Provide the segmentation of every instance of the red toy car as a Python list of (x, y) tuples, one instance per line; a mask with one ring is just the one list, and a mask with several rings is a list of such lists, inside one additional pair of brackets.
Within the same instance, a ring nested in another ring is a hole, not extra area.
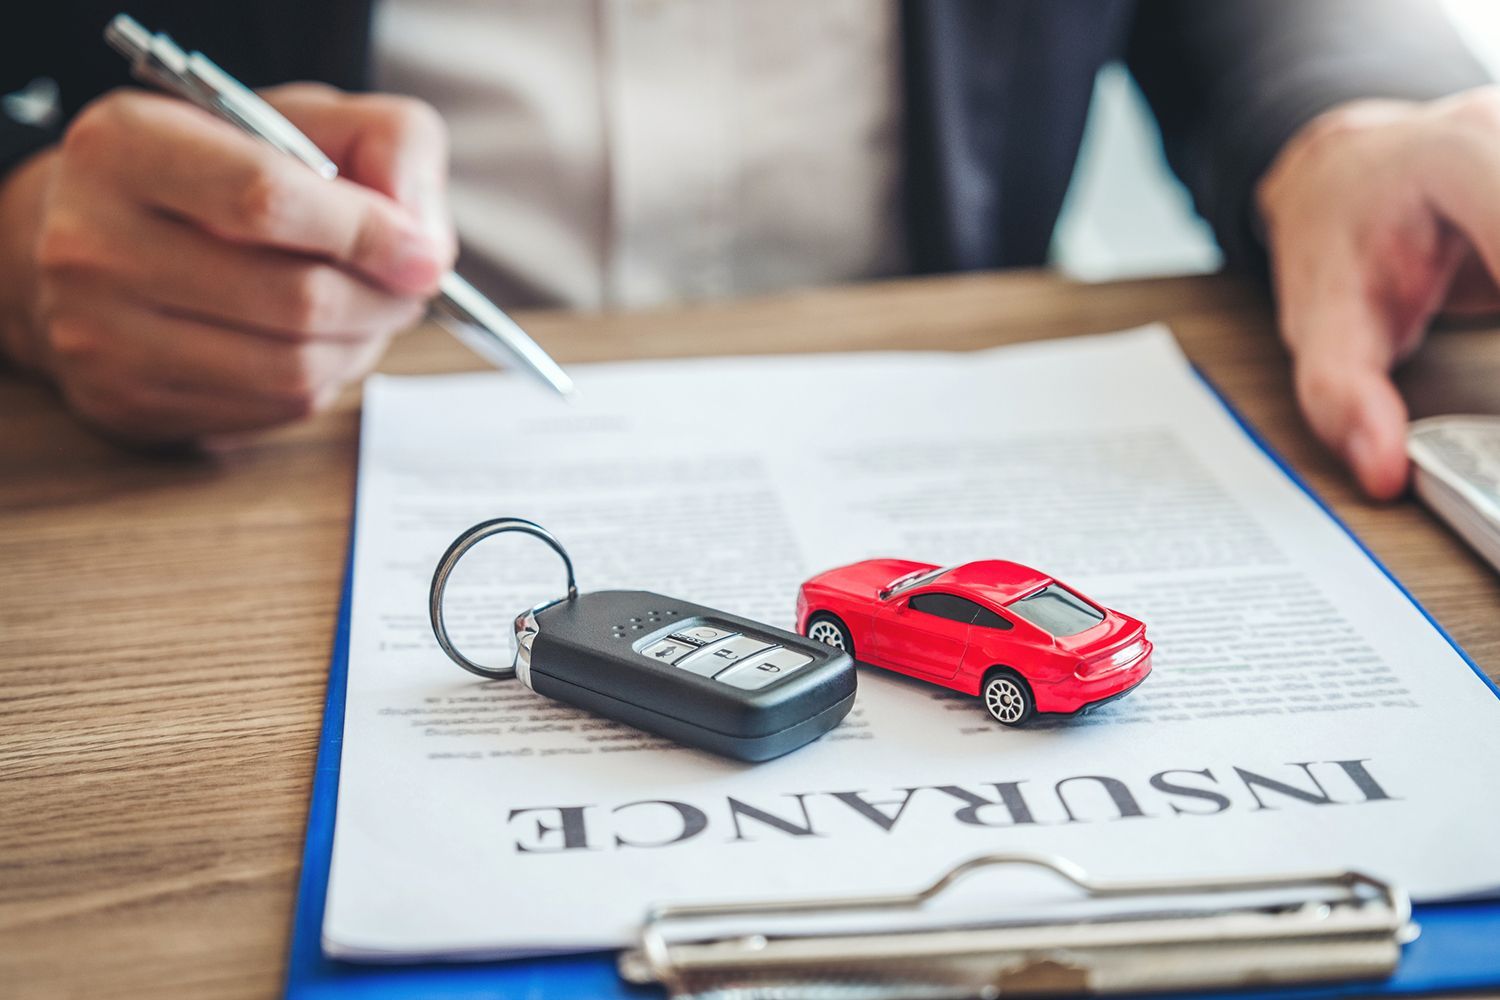
[(849, 652), (857, 660), (978, 696), (995, 719), (1008, 726), (1023, 724), (1036, 713), (1074, 713), (1127, 694), (1149, 674), (1152, 646), (1140, 621), (1100, 606), (1043, 573), (1016, 563), (992, 559), (948, 568), (907, 560), (875, 559), (830, 570), (805, 582), (798, 592), (797, 627), (803, 635)]

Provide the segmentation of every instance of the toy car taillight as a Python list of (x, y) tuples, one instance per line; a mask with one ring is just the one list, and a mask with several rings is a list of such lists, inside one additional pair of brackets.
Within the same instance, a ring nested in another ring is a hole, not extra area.
[(1082, 662), (1076, 674), (1081, 680), (1100, 676), (1114, 670), (1124, 668), (1137, 660), (1148, 651), (1150, 644), (1142, 637), (1113, 652)]

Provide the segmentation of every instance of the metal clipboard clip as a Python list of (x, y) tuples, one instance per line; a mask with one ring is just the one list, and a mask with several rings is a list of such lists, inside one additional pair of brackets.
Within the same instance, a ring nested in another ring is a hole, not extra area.
[[(662, 983), (672, 997), (720, 1000), (893, 1000), (1127, 993), (1381, 979), (1395, 972), (1403, 945), (1418, 936), (1407, 894), (1390, 884), (1354, 871), (1244, 879), (1098, 882), (1066, 859), (1048, 855), (992, 854), (961, 862), (923, 890), (905, 895), (657, 906), (647, 913), (637, 947), (619, 956), (620, 975), (630, 983)], [(1019, 865), (1048, 870), (1082, 891), (1086, 901), (1114, 901), (1103, 915), (1061, 921), (1011, 920), (857, 933), (774, 930), (770, 923), (919, 911), (974, 871)], [(753, 920), (756, 933), (713, 934), (712, 927)], [(1237, 894), (1251, 899), (1232, 907), (1221, 900)]]

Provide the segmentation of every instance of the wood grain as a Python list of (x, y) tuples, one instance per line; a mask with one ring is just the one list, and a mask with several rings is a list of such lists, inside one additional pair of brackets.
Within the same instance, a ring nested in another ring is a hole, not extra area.
[[(0, 375), (0, 814), (0, 995), (15, 997), (267, 997), (281, 988), (328, 657), (346, 549), (357, 434), (357, 393), (311, 423), (196, 456), (148, 457), (117, 450), (76, 425), (47, 389)], [(1291, 399), (1286, 361), (1258, 290), (1228, 277), (1079, 286), (1042, 272), (907, 281), (633, 315), (532, 314), (522, 319), (563, 362), (656, 356), (929, 347), (965, 349), (1167, 320), (1197, 364), (1332, 505), (1492, 676), (1500, 672), (1500, 581), (1414, 502), (1368, 504), (1303, 428)], [(1416, 412), (1500, 411), (1500, 339), (1484, 328), (1437, 334), (1401, 379)], [(400, 340), (382, 367), (389, 372), (437, 372), (481, 366), (437, 330), (420, 329)]]

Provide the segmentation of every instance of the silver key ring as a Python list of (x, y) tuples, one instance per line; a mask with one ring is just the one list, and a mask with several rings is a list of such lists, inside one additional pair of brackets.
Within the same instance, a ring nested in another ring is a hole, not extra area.
[(501, 668), (487, 667), (467, 658), (455, 647), (448, 634), (444, 617), (443, 599), (448, 579), (462, 557), (479, 542), (493, 535), (513, 531), (531, 535), (545, 542), (561, 557), (566, 570), (566, 596), (539, 606), (524, 614), (534, 613), (539, 608), (577, 598), (577, 589), (571, 559), (559, 541), (540, 524), (520, 518), (506, 517), (481, 522), (466, 530), (455, 539), (438, 562), (430, 589), (430, 620), (437, 643), (451, 660), (471, 672), (487, 679), (506, 680), (514, 678), (517, 673), (515, 664)]

